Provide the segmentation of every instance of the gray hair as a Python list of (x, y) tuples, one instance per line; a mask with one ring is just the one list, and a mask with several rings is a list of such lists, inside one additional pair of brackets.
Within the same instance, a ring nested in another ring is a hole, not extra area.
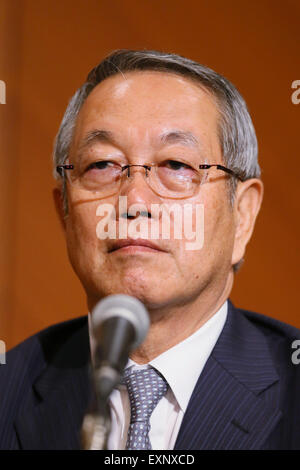
[[(132, 71), (145, 71), (150, 70), (178, 74), (193, 81), (204, 89), (208, 90), (215, 101), (220, 114), (218, 133), (224, 161), (226, 165), (237, 173), (244, 179), (257, 178), (261, 173), (257, 158), (258, 151), (256, 135), (253, 124), (244, 99), (232, 83), (211, 69), (194, 61), (175, 54), (146, 50), (116, 50), (90, 71), (85, 82), (76, 92), (69, 102), (57, 135), (55, 141), (53, 156), (54, 164), (54, 175), (57, 180), (60, 176), (56, 170), (56, 165), (63, 165), (67, 159), (73, 136), (78, 114), (85, 100), (95, 86), (107, 78), (117, 74), (121, 74)], [(233, 205), (237, 180), (234, 176), (229, 179), (230, 201)], [(64, 196), (65, 208), (67, 211), (67, 203), (65, 195), (65, 181), (64, 184)]]

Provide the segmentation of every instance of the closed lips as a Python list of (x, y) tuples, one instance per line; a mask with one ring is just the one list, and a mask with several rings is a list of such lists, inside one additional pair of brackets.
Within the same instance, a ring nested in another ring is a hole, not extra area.
[(166, 251), (164, 250), (154, 243), (148, 240), (140, 239), (136, 239), (138, 240), (120, 240), (113, 244), (113, 246), (109, 249), (109, 253), (125, 247), (136, 246), (146, 247), (157, 251)]

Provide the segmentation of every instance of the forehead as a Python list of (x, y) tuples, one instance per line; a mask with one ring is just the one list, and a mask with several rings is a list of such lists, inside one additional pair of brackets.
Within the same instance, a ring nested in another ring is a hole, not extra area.
[(150, 138), (172, 129), (179, 129), (185, 132), (190, 132), (197, 136), (202, 143), (208, 143), (217, 139), (217, 128), (219, 113), (215, 100), (209, 92), (191, 80), (177, 74), (153, 71), (139, 71), (116, 75), (105, 80), (95, 87), (85, 101), (79, 113), (76, 125), (74, 144), (79, 142), (89, 132), (99, 129), (103, 129), (128, 136), (135, 137), (146, 137)]

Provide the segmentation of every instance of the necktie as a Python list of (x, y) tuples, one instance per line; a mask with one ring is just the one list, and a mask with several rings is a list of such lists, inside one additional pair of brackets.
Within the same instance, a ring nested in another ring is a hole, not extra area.
[(131, 419), (129, 427), (126, 448), (128, 450), (148, 450), (152, 449), (149, 438), (150, 424), (150, 418), (153, 411), (159, 401), (166, 393), (168, 386), (164, 378), (153, 368), (149, 368), (137, 371), (131, 373), (125, 372), (122, 382), (126, 384), (129, 396), (131, 409)]

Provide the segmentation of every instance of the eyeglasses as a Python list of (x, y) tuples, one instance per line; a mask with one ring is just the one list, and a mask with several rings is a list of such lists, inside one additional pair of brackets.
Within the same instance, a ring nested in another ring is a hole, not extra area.
[[(98, 160), (88, 164), (82, 165), (65, 164), (57, 166), (56, 169), (60, 176), (64, 176), (71, 185), (81, 189), (93, 192), (102, 197), (107, 197), (116, 193), (120, 190), (122, 182), (133, 177), (132, 167), (137, 167), (144, 168), (144, 177), (151, 189), (157, 194), (162, 197), (174, 199), (179, 199), (191, 197), (195, 195), (201, 185), (218, 170), (225, 172), (237, 178), (242, 181), (244, 180), (238, 173), (220, 164), (202, 164), (195, 168), (181, 161), (173, 160), (166, 160), (159, 163), (153, 163), (142, 165), (135, 164), (131, 165), (122, 165), (116, 162), (108, 160)], [(214, 176), (219, 176), (216, 172)]]

